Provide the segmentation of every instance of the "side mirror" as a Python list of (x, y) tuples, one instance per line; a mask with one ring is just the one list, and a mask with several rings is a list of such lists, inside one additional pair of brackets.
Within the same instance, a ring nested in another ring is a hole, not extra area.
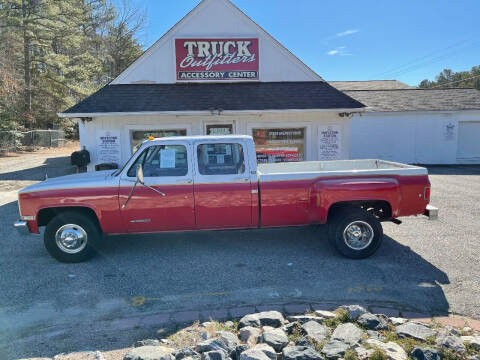
[(137, 180), (140, 184), (144, 184), (144, 178), (143, 169), (141, 164), (138, 164), (136, 168), (136, 174)]

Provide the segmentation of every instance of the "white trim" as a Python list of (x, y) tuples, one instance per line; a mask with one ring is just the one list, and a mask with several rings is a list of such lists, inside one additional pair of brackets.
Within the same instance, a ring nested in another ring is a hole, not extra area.
[(476, 109), (454, 110), (412, 110), (390, 111), (374, 111), (367, 107), (362, 112), (362, 116), (373, 115), (381, 116), (388, 115), (398, 115), (400, 116), (404, 114), (409, 114), (409, 115), (413, 114), (424, 115), (435, 115), (444, 114), (448, 115), (460, 113), (468, 113), (466, 114), (475, 113), (480, 113), (480, 109)]
[[(57, 116), (64, 118), (98, 117), (105, 116), (121, 116), (144, 115), (200, 115), (217, 116), (211, 114), (211, 111), (207, 110), (203, 110), (201, 111), (156, 111), (134, 112), (115, 112), (93, 113), (57, 113)], [(300, 113), (311, 112), (337, 112), (360, 113), (364, 113), (364, 108), (337, 108), (335, 109), (290, 109), (268, 110), (225, 110), (221, 112), (221, 115), (250, 114), (277, 113), (290, 112)]]

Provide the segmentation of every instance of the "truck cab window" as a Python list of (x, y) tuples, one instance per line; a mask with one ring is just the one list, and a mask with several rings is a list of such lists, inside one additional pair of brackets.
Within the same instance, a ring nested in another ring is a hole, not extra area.
[(198, 165), (200, 174), (206, 175), (241, 174), (245, 172), (245, 160), (242, 145), (235, 143), (208, 143), (206, 144), (199, 144), (197, 148)]
[(136, 177), (136, 164), (141, 164), (143, 169), (144, 177), (178, 176), (183, 176), (187, 175), (188, 171), (187, 150), (185, 146), (181, 145), (158, 145), (156, 146), (152, 146), (144, 150), (142, 154), (138, 157), (127, 173), (127, 177)]

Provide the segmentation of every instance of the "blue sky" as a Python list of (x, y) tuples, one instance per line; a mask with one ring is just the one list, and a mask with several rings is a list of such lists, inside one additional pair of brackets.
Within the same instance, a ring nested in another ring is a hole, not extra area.
[[(351, 80), (396, 79), (415, 86), (425, 78), (433, 79), (445, 67), (455, 71), (468, 70), (473, 66), (480, 65), (480, 28), (477, 21), (480, 10), (480, 1), (476, 0), (328, 0), (232, 0), (236, 5), (326, 80)], [(198, 0), (131, 0), (147, 12), (147, 28), (141, 39), (146, 48), (151, 45), (198, 3)]]

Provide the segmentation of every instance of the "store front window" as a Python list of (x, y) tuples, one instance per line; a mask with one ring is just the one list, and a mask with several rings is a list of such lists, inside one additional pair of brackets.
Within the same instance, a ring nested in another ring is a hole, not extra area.
[(131, 135), (132, 153), (136, 151), (144, 141), (148, 139), (150, 136), (156, 138), (160, 137), (181, 136), (186, 136), (186, 129), (170, 129), (166, 130), (135, 130), (131, 131)]
[(252, 134), (254, 139), (256, 150), (256, 155), (258, 163), (268, 163), (289, 162), (304, 161), (305, 157), (305, 128), (265, 128), (259, 129), (252, 129)]

